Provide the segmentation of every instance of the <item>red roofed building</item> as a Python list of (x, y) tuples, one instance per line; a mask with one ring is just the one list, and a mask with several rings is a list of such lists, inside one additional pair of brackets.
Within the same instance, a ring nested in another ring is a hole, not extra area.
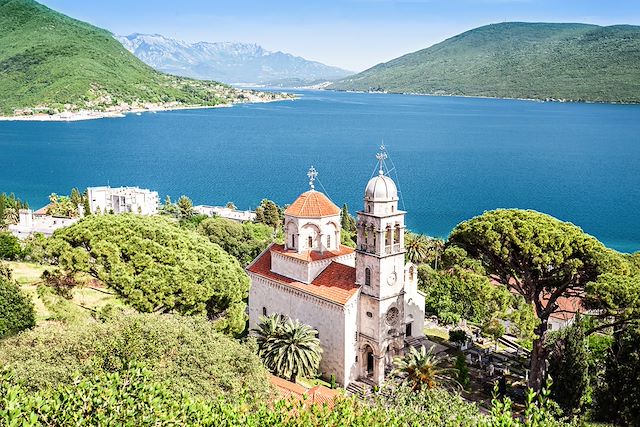
[(333, 407), (334, 401), (341, 394), (336, 390), (334, 390), (321, 385), (313, 387), (309, 389), (299, 384), (291, 382), (275, 376), (271, 374), (270, 379), (271, 384), (276, 388), (279, 398), (286, 399), (300, 400), (311, 405), (314, 404), (326, 404), (330, 407)]
[(315, 169), (309, 171), (311, 189), (303, 193), (284, 211), (285, 244), (272, 244), (246, 268), (252, 282), (249, 297), (249, 316), (250, 328), (255, 329), (261, 317), (275, 313), (284, 315), (310, 325), (318, 331), (323, 352), (320, 369), (324, 377), (329, 378), (334, 374), (338, 383), (346, 387), (349, 382), (363, 377), (379, 384), (384, 380), (385, 366), (405, 348), (405, 337), (422, 335), (424, 324), (424, 297), (417, 289), (417, 272), (414, 265), (404, 262), (404, 212), (397, 209), (398, 201), (397, 190), (394, 181), (383, 173), (384, 152), (379, 154), (380, 168), (379, 175), (371, 179), (366, 187), (364, 209), (358, 213), (358, 225), (357, 250), (341, 245), (340, 209), (324, 194), (314, 189)]

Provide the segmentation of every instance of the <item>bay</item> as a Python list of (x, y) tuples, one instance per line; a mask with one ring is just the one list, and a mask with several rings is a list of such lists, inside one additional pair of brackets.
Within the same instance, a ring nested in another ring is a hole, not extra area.
[(379, 94), (340, 93), (324, 91), (297, 91), (301, 99), (274, 103), (239, 105), (229, 108), (178, 111), (129, 115), (125, 118), (59, 123), (31, 122), (0, 122), (0, 192), (13, 192), (36, 207), (46, 204), (49, 193), (67, 194), (71, 187), (136, 185), (158, 191), (161, 197), (187, 195), (197, 204), (223, 204), (231, 200), (241, 209), (255, 208), (264, 197), (282, 204), (290, 203), (308, 187), (306, 172), (312, 164), (319, 171), (318, 189), (326, 192), (338, 206), (348, 202), (352, 213), (361, 207), (365, 185), (376, 169), (375, 155), (383, 139), (401, 192), (409, 229), (444, 238), (456, 224), (490, 209), (512, 207), (538, 210), (578, 225), (611, 247), (625, 252), (640, 251), (640, 106), (601, 104), (545, 103), (531, 101)]

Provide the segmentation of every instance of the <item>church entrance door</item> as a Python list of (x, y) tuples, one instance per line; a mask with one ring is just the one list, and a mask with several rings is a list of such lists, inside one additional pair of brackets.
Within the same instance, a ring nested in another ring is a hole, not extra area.
[(367, 376), (373, 376), (374, 370), (374, 357), (373, 352), (369, 351), (368, 351), (366, 356), (367, 364)]

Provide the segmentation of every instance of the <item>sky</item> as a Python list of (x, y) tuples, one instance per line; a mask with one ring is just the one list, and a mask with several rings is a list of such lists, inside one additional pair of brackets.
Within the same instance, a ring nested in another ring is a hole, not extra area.
[(545, 22), (579, 22), (603, 25), (624, 24), (640, 25), (640, 0), (232, 0), (109, 0), (105, 1), (81, 0), (39, 0), (44, 4), (58, 11), (121, 35), (138, 32), (156, 34), (187, 41), (234, 41), (256, 43), (269, 50), (286, 52), (353, 71), (361, 71), (374, 65), (429, 46), (467, 30), (486, 24), (510, 21)]

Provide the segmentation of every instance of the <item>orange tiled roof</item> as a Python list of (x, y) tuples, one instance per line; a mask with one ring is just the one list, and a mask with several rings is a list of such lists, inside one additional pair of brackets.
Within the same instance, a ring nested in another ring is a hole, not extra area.
[[(564, 297), (562, 296), (556, 299), (556, 303), (558, 306), (557, 310), (550, 314), (550, 317), (559, 320), (568, 320), (574, 318), (579, 313), (583, 313), (585, 309), (582, 303), (582, 298), (576, 296)], [(494, 276), (490, 276), (491, 283), (495, 285), (500, 285), (501, 283), (498, 278)], [(549, 295), (542, 295), (542, 301), (548, 304)], [(507, 287), (511, 293), (518, 294), (518, 292), (511, 286)], [(516, 284), (513, 279), (510, 284)]]
[(305, 261), (317, 261), (340, 256), (347, 255), (354, 252), (354, 249), (347, 246), (341, 245), (337, 251), (325, 251), (321, 253), (317, 251), (304, 251), (300, 253), (293, 251), (289, 251), (284, 248), (284, 245), (276, 244), (271, 246), (271, 250), (282, 254), (288, 256)]
[(46, 215), (51, 204), (48, 204), (33, 212), (34, 215)]
[(337, 390), (333, 390), (321, 385), (308, 389), (299, 384), (293, 383), (270, 374), (270, 383), (276, 387), (281, 397), (286, 398), (292, 398), (296, 400), (302, 400), (306, 394), (308, 404), (321, 404), (325, 403), (330, 406), (332, 406), (335, 399), (339, 396), (339, 392)]
[(285, 215), (288, 215), (298, 217), (312, 218), (340, 215), (340, 210), (327, 196), (320, 192), (314, 190), (310, 190), (300, 195), (285, 211)]
[(346, 304), (359, 288), (355, 283), (355, 268), (335, 262), (331, 262), (316, 278), (312, 283), (306, 284), (271, 271), (271, 250), (267, 250), (247, 268), (248, 271), (277, 282), (307, 293), (330, 301), (342, 305)]

